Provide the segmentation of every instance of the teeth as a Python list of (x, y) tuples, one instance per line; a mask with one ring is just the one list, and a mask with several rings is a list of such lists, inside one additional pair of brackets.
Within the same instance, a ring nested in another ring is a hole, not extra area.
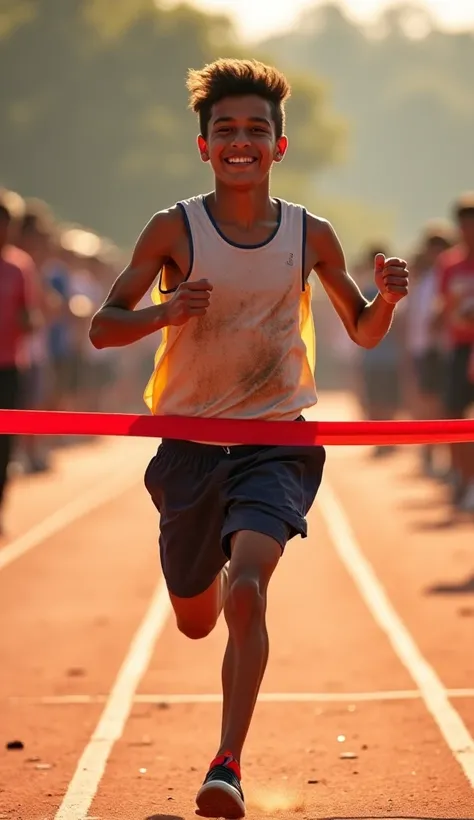
[(253, 158), (235, 157), (231, 158), (230, 157), (227, 161), (230, 163), (242, 163), (249, 164), (253, 162), (254, 160)]

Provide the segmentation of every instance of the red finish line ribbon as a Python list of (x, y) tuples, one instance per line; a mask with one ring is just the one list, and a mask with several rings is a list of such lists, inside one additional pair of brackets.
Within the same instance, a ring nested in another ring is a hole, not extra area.
[(124, 414), (14, 410), (0, 410), (0, 434), (29, 435), (50, 435), (123, 436), (182, 439), (225, 444), (233, 443), (257, 445), (291, 445), (302, 446), (325, 445), (399, 445), (465, 442), (474, 442), (474, 420), (388, 421), (308, 421), (304, 423), (236, 420), (199, 418), (175, 416), (156, 416)]

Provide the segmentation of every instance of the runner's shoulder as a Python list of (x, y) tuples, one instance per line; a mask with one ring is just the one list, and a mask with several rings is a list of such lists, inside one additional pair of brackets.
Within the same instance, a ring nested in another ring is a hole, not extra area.
[(150, 240), (155, 240), (157, 244), (161, 246), (165, 242), (168, 247), (172, 247), (182, 240), (187, 238), (186, 226), (182, 211), (178, 204), (159, 211), (153, 215), (144, 229)]
[(323, 234), (323, 235), (334, 230), (331, 224), (327, 219), (313, 213), (309, 211), (306, 211), (306, 222), (307, 230), (314, 233)]
[(318, 257), (324, 254), (328, 250), (333, 250), (335, 246), (339, 246), (339, 239), (333, 226), (329, 220), (320, 216), (307, 211), (306, 214), (306, 228), (307, 246), (316, 252)]

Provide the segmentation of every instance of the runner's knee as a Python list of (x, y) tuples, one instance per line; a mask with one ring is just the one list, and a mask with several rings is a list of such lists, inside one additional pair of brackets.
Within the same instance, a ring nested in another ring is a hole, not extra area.
[(180, 632), (188, 638), (192, 640), (201, 640), (208, 636), (212, 631), (216, 623), (210, 623), (181, 619), (177, 617), (177, 625)]
[(242, 531), (235, 534), (232, 540), (229, 573), (229, 587), (225, 607), (225, 616), (230, 629), (235, 632), (248, 628), (249, 623), (263, 622), (265, 615), (268, 583), (281, 557), (281, 547), (274, 539), (261, 533), (246, 531)]
[(229, 589), (224, 609), (226, 620), (232, 632), (238, 633), (246, 629), (250, 623), (260, 622), (264, 618), (266, 606), (266, 595), (256, 575), (248, 574), (242, 574), (233, 580)]
[(170, 594), (170, 599), (174, 610), (179, 631), (192, 640), (198, 640), (207, 637), (212, 631), (217, 621), (222, 608), (223, 582), (222, 571), (205, 591), (191, 598), (183, 598)]

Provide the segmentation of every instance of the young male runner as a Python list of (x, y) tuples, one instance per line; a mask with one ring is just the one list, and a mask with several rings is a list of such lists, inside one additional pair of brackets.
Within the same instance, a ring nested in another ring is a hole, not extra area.
[[(202, 161), (210, 162), (215, 178), (213, 192), (181, 202), (153, 216), (138, 239), (131, 262), (115, 282), (106, 301), (92, 321), (90, 336), (95, 347), (126, 345), (161, 329), (164, 336), (144, 398), (152, 413), (218, 418), (303, 421), (301, 413), (317, 401), (314, 377), (314, 333), (309, 275), (315, 269), (350, 337), (364, 348), (376, 345), (388, 332), (396, 303), (407, 294), (408, 273), (405, 261), (378, 256), (375, 261), (376, 298), (369, 305), (347, 271), (343, 251), (330, 223), (306, 212), (303, 207), (269, 196), (270, 168), (284, 158), (288, 143), (284, 133), (284, 104), (290, 93), (288, 82), (278, 70), (255, 61), (222, 59), (188, 75), (190, 105), (199, 116), (198, 147)], [(194, 640), (209, 635), (223, 609), (229, 633), (222, 671), (223, 706), (221, 742), (197, 797), (198, 813), (206, 817), (243, 818), (245, 810), (240, 780), (240, 758), (268, 658), (268, 639), (265, 621), (267, 586), (289, 539), (307, 534), (306, 516), (317, 494), (326, 455), (322, 447), (216, 445), (189, 441), (163, 440), (144, 475), (146, 486), (160, 514), (160, 556), (179, 630)], [(134, 310), (160, 272), (151, 307)]]

